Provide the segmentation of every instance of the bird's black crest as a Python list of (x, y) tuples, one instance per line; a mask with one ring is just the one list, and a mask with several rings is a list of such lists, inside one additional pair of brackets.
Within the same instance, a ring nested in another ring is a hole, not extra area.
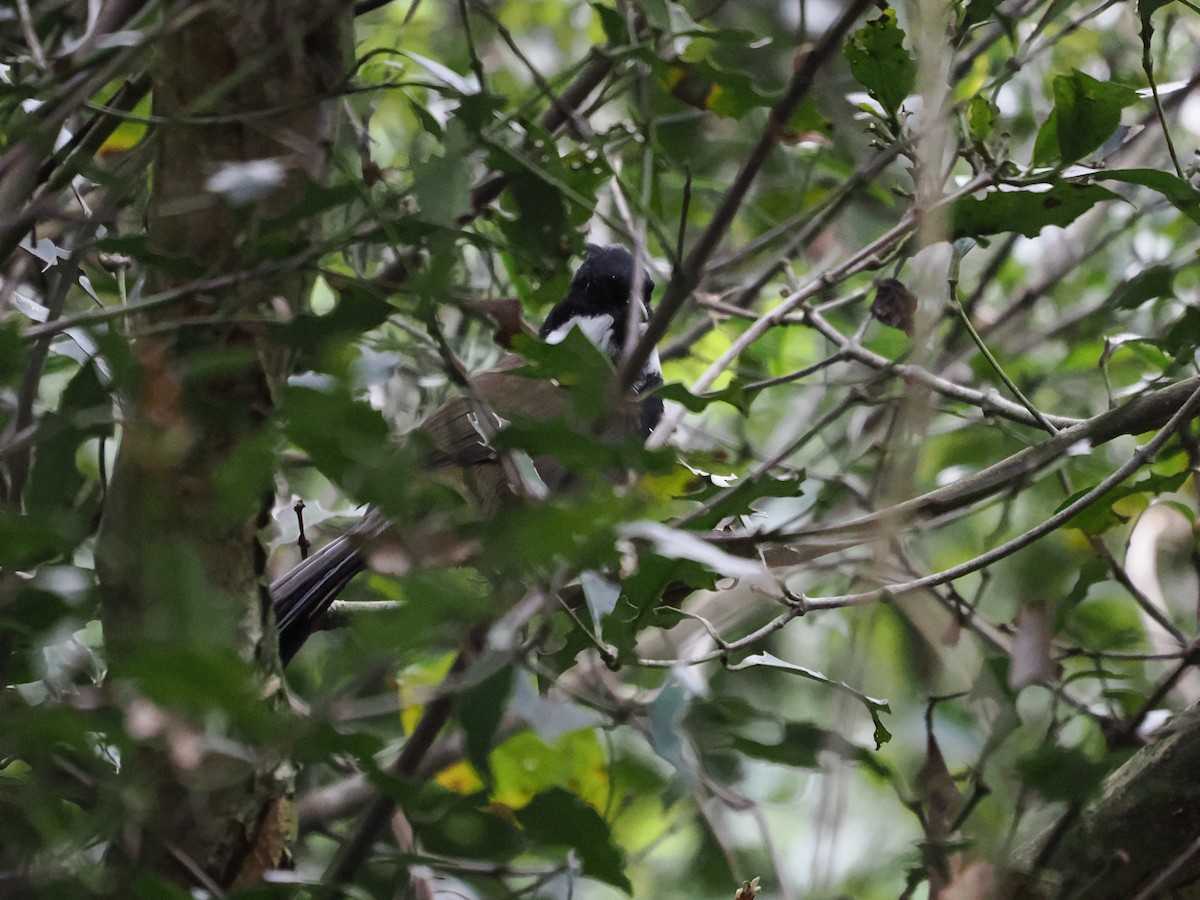
[[(623, 346), (628, 304), (633, 277), (633, 256), (627, 249), (618, 245), (603, 246), (588, 244), (583, 262), (574, 275), (567, 297), (553, 308), (540, 329), (539, 336), (544, 338), (572, 319), (609, 315), (613, 316), (615, 347)], [(647, 271), (642, 282), (643, 300), (648, 311), (654, 284)]]

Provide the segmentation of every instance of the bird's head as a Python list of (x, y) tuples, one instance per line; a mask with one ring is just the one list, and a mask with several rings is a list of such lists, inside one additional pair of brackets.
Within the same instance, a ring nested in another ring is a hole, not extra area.
[[(557, 343), (563, 340), (572, 328), (577, 328), (616, 365), (623, 353), (627, 328), (630, 321), (630, 304), (634, 270), (633, 256), (626, 248), (617, 245), (603, 246), (588, 244), (584, 260), (574, 275), (567, 296), (552, 309), (539, 331), (539, 337), (547, 343)], [(654, 350), (633, 385), (634, 394), (641, 394), (663, 383), (659, 354)], [(648, 434), (657, 424), (663, 412), (662, 400), (648, 397), (641, 404), (641, 429)], [(650, 314), (650, 305), (654, 282), (646, 271), (641, 283), (640, 309), (634, 320), (643, 332)]]

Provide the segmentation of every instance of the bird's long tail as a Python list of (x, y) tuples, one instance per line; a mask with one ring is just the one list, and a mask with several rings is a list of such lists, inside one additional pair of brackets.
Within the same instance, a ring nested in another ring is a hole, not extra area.
[(271, 588), (277, 625), (280, 657), (285, 666), (305, 642), (333, 601), (355, 575), (364, 570), (366, 564), (353, 539), (354, 535), (345, 535), (333, 541), (272, 583)]

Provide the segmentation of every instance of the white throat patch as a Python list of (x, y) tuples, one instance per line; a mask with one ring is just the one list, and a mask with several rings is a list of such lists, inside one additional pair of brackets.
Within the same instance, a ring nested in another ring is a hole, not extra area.
[(572, 328), (578, 327), (591, 342), (611, 359), (618, 359), (623, 348), (614, 346), (614, 318), (609, 313), (596, 316), (574, 317), (546, 336), (545, 343), (556, 344), (563, 341)]

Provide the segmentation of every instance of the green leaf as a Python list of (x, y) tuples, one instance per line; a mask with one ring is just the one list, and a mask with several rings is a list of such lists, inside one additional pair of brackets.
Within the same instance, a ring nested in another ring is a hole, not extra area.
[(1177, 320), (1172, 323), (1160, 341), (1155, 342), (1174, 357), (1176, 364), (1185, 364), (1192, 359), (1200, 343), (1200, 310), (1193, 306), (1187, 306)]
[(360, 500), (374, 503), (391, 515), (411, 514), (418, 490), (431, 487), (429, 480), (397, 478), (396, 472), (419, 471), (422, 465), (413, 458), (420, 453), (415, 441), (402, 446), (392, 439), (390, 427), (381, 414), (367, 403), (352, 397), (344, 385), (333, 378), (319, 388), (294, 384), (284, 388), (280, 409), (286, 437), (309, 455), (318, 469), (352, 496)]
[(396, 309), (376, 291), (359, 281), (352, 279), (338, 286), (338, 301), (333, 309), (321, 315), (306, 313), (297, 316), (289, 322), (275, 329), (273, 333), (275, 339), (286, 346), (307, 351), (318, 356), (332, 345), (345, 343), (382, 324)]
[(489, 758), (497, 728), (506, 709), (508, 697), (513, 689), (513, 666), (506, 666), (460, 694), (457, 710), (457, 716), (464, 730), (467, 758), (490, 788), (492, 781)]
[(406, 95), (410, 108), (421, 127), (425, 132), (431, 135), (439, 141), (443, 139), (444, 131), (440, 123), (429, 111), (426, 107), (410, 96)]
[(625, 17), (616, 9), (601, 2), (593, 2), (591, 5), (599, 19), (607, 41), (610, 47), (622, 47), (630, 44), (630, 36)]
[[(358, 580), (365, 599), (403, 601), (399, 607), (355, 617), (351, 620), (350, 642), (357, 650), (380, 657), (409, 660), (416, 656), (453, 651), (461, 642), (464, 629), (476, 622), (486, 621), (495, 610), (495, 597), (491, 585), (473, 569), (436, 569), (416, 570), (400, 579), (374, 574)], [(346, 676), (350, 678), (359, 662), (355, 661), (346, 667)]]
[(14, 317), (0, 323), (0, 384), (9, 384), (24, 370), (26, 353), (25, 344), (21, 334), (21, 327), (18, 318)]
[(1190, 183), (1173, 174), (1155, 169), (1132, 169), (1128, 170), (1106, 170), (1093, 175), (1098, 180), (1110, 180), (1143, 186), (1160, 194), (1177, 209), (1194, 222), (1200, 225), (1200, 195)]
[(1174, 281), (1176, 272), (1170, 265), (1155, 265), (1139, 273), (1120, 287), (1113, 297), (1112, 304), (1115, 308), (1127, 310), (1137, 308), (1149, 301), (1157, 298), (1174, 296)]
[(460, 120), (454, 119), (448, 125), (440, 154), (413, 165), (412, 193), (418, 204), (418, 214), (423, 221), (448, 227), (454, 226), (459, 215), (468, 209), (470, 204), (470, 171), (463, 163), (468, 147), (466, 130)]
[(704, 60), (676, 60), (668, 68), (665, 74), (666, 85), (672, 96), (692, 107), (710, 111), (722, 117), (738, 119), (755, 109), (771, 105), (773, 97), (759, 90), (751, 78), (745, 74), (727, 71)]
[(58, 411), (44, 417), (41, 428), (45, 436), (38, 444), (25, 498), (27, 511), (73, 508), (87, 480), (76, 464), (76, 454), (85, 440), (113, 435), (112, 401), (100, 379), (94, 363), (90, 361), (83, 365), (71, 379), (61, 397)]
[(882, 774), (886, 772), (875, 759), (872, 752), (849, 741), (837, 733), (808, 722), (786, 722), (783, 727), (779, 742), (767, 743), (736, 735), (732, 737), (730, 748), (749, 757), (767, 762), (799, 768), (817, 768), (821, 767), (820, 756), (823, 752), (831, 752), (848, 762), (861, 763)]
[(1137, 102), (1139, 98), (1134, 90), (1119, 84), (1099, 81), (1074, 69), (1071, 74), (1055, 77), (1053, 84), (1055, 106), (1040, 130), (1036, 141), (1033, 162), (1035, 166), (1048, 165), (1056, 159), (1063, 165), (1073, 163), (1100, 147), (1113, 134), (1120, 122), (1121, 110)]
[(997, 111), (994, 105), (983, 96), (977, 95), (969, 101), (966, 112), (966, 117), (969, 136), (974, 143), (979, 144), (985, 143), (992, 133), (997, 116)]
[[(504, 861), (509, 860), (522, 849), (522, 833), (507, 816), (497, 814), (490, 809), (486, 794), (464, 795), (452, 793), (433, 784), (426, 784), (419, 793), (416, 802), (411, 798), (400, 798), (406, 812), (410, 817), (423, 850), (448, 857)], [(372, 896), (369, 892), (359, 896)], [(404, 789), (408, 785), (396, 785)], [(387, 893), (392, 893), (390, 884)]]
[(852, 36), (845, 48), (845, 53), (852, 75), (884, 109), (890, 117), (894, 117), (905, 99), (913, 91), (916, 75), (916, 63), (903, 45), (905, 34), (897, 25), (895, 10), (887, 9), (877, 18), (868, 22)]
[(597, 812), (573, 794), (561, 788), (553, 788), (534, 797), (528, 805), (515, 813), (527, 836), (534, 841), (547, 846), (571, 846), (581, 859), (583, 874), (614, 886), (628, 894), (632, 894), (632, 886), (626, 874), (624, 856), (613, 841), (609, 826)]
[(580, 573), (580, 583), (595, 631), (600, 634), (602, 621), (615, 609), (621, 593), (620, 585), (596, 571), (589, 570)]
[(23, 569), (57, 558), (71, 551), (85, 535), (87, 530), (85, 522), (78, 516), (61, 511), (50, 510), (34, 515), (20, 515), (12, 512), (7, 505), (0, 505), (0, 567)]
[(1025, 783), (1051, 802), (1075, 802), (1087, 800), (1096, 790), (1112, 767), (1108, 762), (1092, 760), (1080, 749), (1050, 746), (1042, 748), (1019, 761), (1017, 767)]
[(765, 652), (748, 656), (738, 664), (727, 666), (732, 672), (757, 667), (764, 667), (795, 675), (830, 686), (848, 694), (861, 702), (869, 713), (875, 726), (874, 737), (877, 749), (890, 740), (891, 735), (882, 722), (881, 713), (891, 713), (890, 706), (887, 700), (872, 698), (843, 682), (834, 680), (813, 669), (787, 662), (769, 653)]
[(999, 0), (971, 0), (967, 5), (962, 24), (965, 30), (989, 20), (1000, 4)]
[(1151, 18), (1156, 11), (1172, 2), (1172, 0), (1138, 0), (1137, 10), (1142, 26), (1141, 39), (1148, 53), (1150, 41), (1154, 30), (1152, 25)]
[[(1129, 519), (1130, 515), (1114, 510), (1114, 505), (1120, 500), (1140, 494), (1156, 495), (1175, 491), (1188, 479), (1188, 472), (1160, 475), (1151, 472), (1138, 481), (1117, 486), (1103, 495), (1090, 505), (1067, 521), (1064, 527), (1077, 528), (1090, 535), (1097, 535), (1120, 525)], [(1092, 485), (1077, 491), (1060, 504), (1059, 510), (1066, 508), (1096, 486)]]
[[(458, 108), (455, 112), (455, 119), (462, 122), (471, 133), (477, 135), (481, 132), (496, 119), (496, 114), (504, 109), (508, 103), (504, 98), (496, 95), (479, 92), (472, 92), (461, 98)], [(459, 158), (460, 167), (462, 162)]]
[(788, 477), (776, 478), (763, 477), (738, 479), (727, 485), (721, 485), (709, 479), (705, 488), (688, 495), (688, 499), (712, 504), (712, 508), (701, 518), (689, 523), (694, 528), (712, 528), (725, 517), (749, 513), (753, 504), (760, 499), (778, 497), (797, 497), (801, 495), (806, 472), (800, 471)]
[(703, 412), (711, 403), (720, 402), (729, 404), (744, 415), (748, 415), (751, 398), (743, 388), (733, 385), (727, 388), (698, 395), (691, 393), (681, 382), (670, 382), (655, 389), (655, 394), (663, 399), (678, 403), (683, 406), (690, 412), (696, 413)]
[[(641, 440), (631, 436), (628, 440), (611, 442), (595, 438), (581, 431), (578, 423), (557, 419), (545, 422), (522, 420), (512, 421), (495, 436), (491, 443), (498, 451), (521, 450), (533, 457), (550, 456), (575, 473), (600, 473), (606, 471), (636, 471), (646, 474), (666, 474), (674, 469), (674, 455), (669, 449), (647, 450)], [(601, 411), (604, 405), (598, 403), (592, 410)]]
[(953, 241), (963, 237), (978, 237), (1005, 232), (1014, 232), (1033, 238), (1048, 226), (1066, 227), (1097, 203), (1121, 199), (1118, 195), (1098, 185), (1076, 182), (1055, 182), (1048, 190), (1025, 189), (993, 191), (981, 199), (966, 197), (956, 201), (952, 209), (949, 239)]

